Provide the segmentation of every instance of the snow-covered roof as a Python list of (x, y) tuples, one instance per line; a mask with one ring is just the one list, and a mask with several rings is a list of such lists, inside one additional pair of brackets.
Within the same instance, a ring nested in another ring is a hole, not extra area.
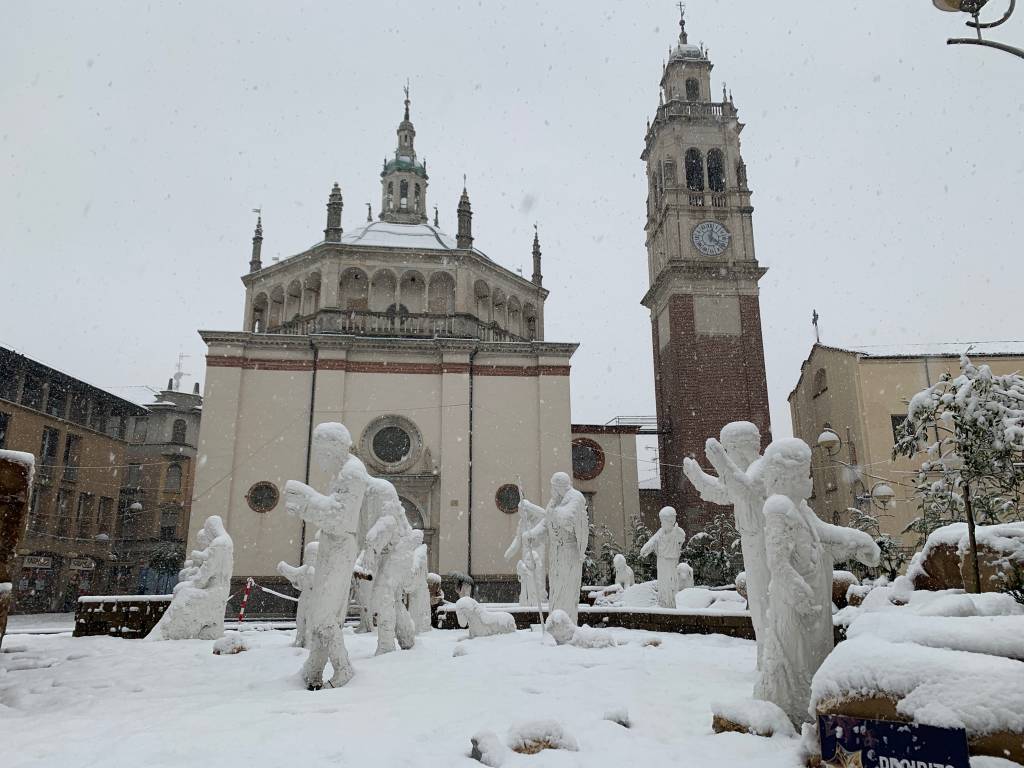
[(342, 244), (406, 248), (425, 250), (452, 250), (457, 248), (456, 240), (433, 225), (425, 223), (417, 224), (405, 224), (376, 221), (344, 233), (341, 240)]
[(858, 353), (868, 357), (876, 357), (880, 358), (897, 357), (943, 356), (958, 357), (970, 349), (970, 354), (978, 356), (1024, 355), (1024, 341), (954, 341), (948, 342), (895, 344), (879, 345), (845, 346), (836, 348)]
[(159, 391), (158, 389), (144, 385), (132, 385), (109, 388), (106, 390), (120, 398), (144, 407), (148, 407), (156, 402)]
[(680, 44), (672, 51), (671, 60), (680, 59), (698, 59), (703, 58), (703, 53), (699, 46), (690, 44)]

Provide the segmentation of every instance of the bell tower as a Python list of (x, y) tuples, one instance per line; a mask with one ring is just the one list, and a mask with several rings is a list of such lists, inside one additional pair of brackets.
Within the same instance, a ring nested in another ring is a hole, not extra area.
[(646, 235), (650, 288), (641, 301), (651, 314), (663, 503), (675, 506), (690, 535), (722, 508), (703, 502), (681, 472), (683, 457), (692, 456), (707, 469), (703, 443), (730, 421), (749, 420), (759, 428), (765, 446), (770, 440), (770, 424), (757, 282), (767, 272), (756, 260), (753, 240), (751, 194), (740, 150), (741, 123), (735, 105), (723, 85), (721, 101), (712, 101), (710, 53), (703, 47), (689, 43), (684, 19), (681, 15), (679, 40), (663, 69), (657, 112), (648, 126), (642, 158), (646, 163), (648, 184)]
[(418, 161), (414, 145), (416, 132), (410, 117), (409, 86), (405, 85), (404, 116), (397, 129), (397, 143), (393, 158), (385, 161), (381, 172), (382, 196), (380, 219), (393, 223), (418, 224), (427, 222), (426, 192), (428, 181), (425, 162)]

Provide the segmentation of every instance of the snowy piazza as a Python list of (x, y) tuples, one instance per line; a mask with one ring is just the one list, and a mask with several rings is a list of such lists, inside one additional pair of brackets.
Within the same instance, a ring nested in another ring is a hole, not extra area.
[(0, 255), (7, 286), (0, 328), (0, 768), (1024, 768), (1024, 331), (1020, 245), (1024, 237), (1024, 22), (1014, 0), (538, 2), (222, 3), (34, 0), (10, 5), (1, 24)]

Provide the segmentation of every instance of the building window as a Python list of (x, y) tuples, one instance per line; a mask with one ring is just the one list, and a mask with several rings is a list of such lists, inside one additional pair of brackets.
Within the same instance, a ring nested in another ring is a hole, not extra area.
[(418, 183), (414, 185), (414, 208), (417, 212), (421, 210), (421, 193), (420, 186)]
[(902, 426), (907, 419), (907, 414), (893, 414), (891, 417), (891, 424), (894, 443), (900, 439), (900, 430)]
[(816, 397), (828, 390), (827, 373), (822, 367), (815, 372), (813, 384), (813, 397)]
[(88, 395), (84, 392), (73, 389), (71, 393), (69, 419), (77, 424), (85, 426), (87, 422), (89, 401)]
[(691, 78), (686, 80), (685, 87), (687, 101), (694, 102), (699, 101), (700, 95), (699, 80)]
[(395, 415), (386, 415), (374, 419), (365, 429), (360, 439), (359, 455), (384, 473), (395, 473), (405, 471), (414, 465), (420, 458), (423, 452), (423, 440), (420, 432), (414, 423), (407, 418)]
[(60, 434), (58, 430), (47, 427), (43, 428), (40, 452), (40, 463), (44, 466), (51, 466), (56, 464)]
[(45, 411), (48, 415), (64, 419), (66, 411), (68, 395), (68, 391), (66, 387), (55, 383), (51, 383), (48, 393)]
[(29, 522), (29, 532), (38, 534), (45, 532), (46, 524), (40, 512), (40, 508), (44, 501), (43, 497), (44, 489), (37, 485), (33, 488), (30, 501)]
[(175, 444), (182, 445), (186, 443), (187, 429), (187, 422), (181, 418), (174, 421), (172, 429), (172, 437), (171, 442)]
[(78, 478), (78, 468), (80, 461), (81, 437), (70, 433), (66, 435), (64, 456), (63, 460), (64, 466), (64, 480), (68, 482), (76, 482)]
[(141, 464), (129, 464), (126, 483), (127, 486), (136, 488), (141, 486)]
[(713, 149), (708, 152), (707, 160), (708, 170), (708, 184), (711, 191), (716, 192), (720, 192), (725, 191), (726, 187), (724, 156), (721, 150), (717, 149)]
[(177, 537), (177, 529), (179, 517), (179, 510), (174, 507), (167, 507), (161, 510), (160, 523), (160, 541), (174, 541)]
[(521, 499), (521, 496), (517, 485), (509, 483), (499, 487), (495, 495), (495, 502), (498, 509), (507, 514), (512, 514), (518, 511), (518, 505)]
[(276, 506), (279, 500), (279, 492), (276, 486), (272, 482), (266, 481), (260, 481), (251, 486), (246, 496), (246, 500), (251, 509), (256, 512), (263, 513), (270, 511)]
[(89, 416), (89, 428), (97, 432), (104, 432), (106, 424), (106, 415), (102, 403), (96, 403), (92, 409)]
[(605, 463), (605, 456), (602, 448), (598, 443), (588, 438), (577, 438), (572, 441), (572, 456), (573, 476), (580, 480), (590, 480), (595, 478), (603, 471)]
[(168, 466), (165, 477), (164, 490), (171, 492), (180, 492), (182, 483), (182, 469), (180, 464), (173, 463)]
[(389, 181), (387, 185), (386, 207), (389, 211), (393, 209), (393, 195), (394, 191), (393, 186), (393, 182)]
[(5, 449), (7, 444), (7, 437), (10, 421), (10, 414), (4, 412), (0, 412), (0, 449)]
[(36, 374), (26, 372), (20, 400), (22, 405), (35, 410), (41, 410), (43, 402), (43, 381), (42, 377)]
[(704, 191), (704, 184), (703, 159), (699, 150), (695, 148), (689, 148), (685, 154), (685, 171), (687, 188), (692, 191)]
[(101, 535), (110, 536), (113, 523), (113, 498), (107, 497), (101, 497), (98, 508), (97, 535)]
[(56, 532), (58, 537), (68, 537), (71, 531), (71, 511), (70, 507), (71, 493), (68, 489), (62, 489), (58, 492), (57, 499), (57, 513), (58, 523)]
[(93, 495), (88, 493), (81, 493), (78, 498), (78, 502), (76, 512), (75, 528), (79, 537), (84, 538), (88, 537), (91, 531), (94, 500)]
[(408, 206), (408, 181), (402, 180), (400, 183), (399, 204), (400, 210), (406, 210)]
[(147, 437), (148, 425), (148, 419), (144, 418), (136, 418), (134, 426), (133, 437), (133, 443), (145, 443)]
[[(12, 366), (5, 366), (0, 369), (0, 399), (4, 399), (13, 402), (18, 402), (19, 376), (20, 371)], [(11, 363), (9, 359), (4, 362)]]

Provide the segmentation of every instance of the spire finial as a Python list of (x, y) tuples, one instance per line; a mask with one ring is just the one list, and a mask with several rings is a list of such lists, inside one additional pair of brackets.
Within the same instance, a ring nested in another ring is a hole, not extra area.
[(685, 9), (686, 7), (684, 2), (679, 2), (678, 5), (680, 12), (680, 22), (679, 20), (680, 31), (679, 42), (686, 45), (688, 41), (685, 26)]
[(410, 89), (409, 80), (407, 77), (407, 81), (404, 87), (405, 100), (404, 101), (405, 109), (404, 116), (404, 120), (409, 121), (410, 119), (410, 113), (409, 109), (410, 105)]
[(539, 241), (539, 228), (535, 222), (534, 227), (535, 232), (532, 251), (533, 263), (532, 283), (539, 287), (542, 286), (541, 257), (542, 256)]
[(256, 272), (262, 270), (261, 254), (261, 250), (263, 238), (263, 234), (261, 216), (262, 209), (259, 207), (251, 210), (258, 214), (257, 221), (252, 242), (252, 249), (250, 263), (250, 272)]
[(463, 174), (463, 195), (467, 194), (467, 178), (466, 174)]
[(373, 219), (372, 218), (372, 208), (371, 203), (368, 202), (366, 203), (367, 207), (367, 222), (368, 222), (372, 223)]

